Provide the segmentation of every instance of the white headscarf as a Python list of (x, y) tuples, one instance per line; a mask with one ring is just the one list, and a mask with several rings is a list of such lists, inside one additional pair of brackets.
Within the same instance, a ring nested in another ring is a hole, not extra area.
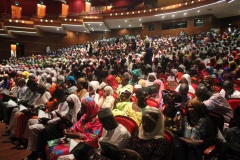
[(110, 93), (110, 95), (113, 95), (114, 92), (111, 86), (106, 86), (105, 88), (104, 86), (104, 91), (106, 91)]
[(97, 90), (97, 89), (101, 88), (99, 86), (99, 82), (97, 81), (91, 81), (90, 83), (89, 81), (89, 86), (91, 86), (95, 92), (95, 95)]
[(149, 73), (147, 77), (146, 86), (146, 87), (150, 86), (154, 84), (154, 81), (152, 82), (149, 81), (149, 76), (154, 76), (155, 80), (157, 80), (156, 73), (152, 72), (153, 73)]
[(139, 138), (144, 140), (157, 139), (162, 138), (164, 135), (164, 123), (163, 116), (160, 110), (154, 107), (149, 107), (151, 108), (148, 108), (144, 111), (142, 116), (148, 115), (150, 117), (154, 120), (154, 118), (148, 113), (152, 113), (157, 115), (158, 116), (158, 120), (157, 121), (154, 129), (153, 130), (153, 131), (148, 133), (143, 130), (143, 128), (142, 124), (141, 124), (139, 132)]
[(72, 121), (73, 123), (77, 122), (77, 115), (81, 108), (81, 103), (77, 95), (73, 94), (72, 94), (68, 96), (66, 100), (70, 102), (74, 103), (74, 105), (73, 109), (70, 109), (70, 113), (72, 116)]

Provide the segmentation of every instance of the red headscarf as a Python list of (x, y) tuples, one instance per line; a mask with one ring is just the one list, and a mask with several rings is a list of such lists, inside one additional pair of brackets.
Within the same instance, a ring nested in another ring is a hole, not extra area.
[(107, 84), (111, 86), (113, 89), (114, 90), (116, 90), (117, 89), (119, 84), (118, 83), (116, 79), (113, 75), (108, 75), (107, 80)]
[(82, 116), (80, 120), (74, 124), (71, 128), (74, 132), (76, 134), (80, 133), (81, 135), (81, 139), (85, 141), (86, 142), (92, 141), (92, 140), (97, 138), (101, 136), (102, 132), (102, 125), (97, 117), (97, 114), (100, 109), (100, 108), (95, 102), (93, 99), (88, 97), (81, 100), (81, 103), (85, 105), (86, 107), (86, 113)]

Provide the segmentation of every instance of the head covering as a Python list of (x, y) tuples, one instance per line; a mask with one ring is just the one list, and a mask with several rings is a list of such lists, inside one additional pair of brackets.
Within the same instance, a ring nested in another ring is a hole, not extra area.
[(104, 86), (104, 91), (106, 91), (110, 93), (110, 95), (113, 95), (114, 92), (111, 86), (106, 86), (105, 88)]
[(89, 98), (83, 98), (81, 102), (82, 102), (82, 107), (86, 107), (86, 113), (82, 116), (80, 120), (74, 124), (71, 128), (75, 134), (82, 133), (82, 140), (84, 140), (84, 142), (88, 142), (93, 140), (94, 139), (99, 138), (100, 134), (101, 136), (102, 129), (102, 125), (97, 117), (97, 114), (100, 109), (93, 99), (88, 97)]
[(171, 72), (175, 75), (173, 76), (177, 77), (178, 70), (176, 69), (172, 69)]
[(96, 92), (99, 88), (99, 82), (97, 81), (91, 81), (89, 84), (89, 88), (91, 86), (95, 92), (96, 94)]
[(30, 72), (25, 71), (21, 74), (27, 77), (28, 79), (29, 73)]
[(77, 115), (80, 110), (81, 106), (81, 103), (77, 95), (73, 94), (72, 94), (68, 96), (66, 100), (75, 104), (74, 105), (73, 109), (71, 109), (72, 117), (72, 121), (74, 124), (77, 120)]
[(185, 74), (181, 77), (184, 77), (187, 81), (189, 86), (190, 84), (191, 86), (191, 78), (189, 74)]
[(113, 114), (111, 108), (107, 107), (108, 108), (101, 109), (98, 113), (98, 117), (99, 119), (111, 116), (113, 116)]
[(162, 92), (164, 89), (164, 85), (162, 81), (158, 79), (153, 82), (159, 86), (159, 89), (158, 98), (156, 99), (155, 100), (160, 103), (162, 98)]
[(146, 80), (142, 79), (140, 79), (138, 83), (140, 85), (143, 87), (146, 87)]
[(76, 85), (76, 81), (74, 77), (72, 76), (68, 76), (66, 79), (66, 81), (74, 81)]
[(195, 98), (194, 98), (190, 100), (186, 103), (186, 109), (189, 103), (191, 103), (193, 108), (201, 115), (203, 116), (206, 112), (206, 108), (204, 106), (197, 98), (196, 96)]
[(103, 82), (99, 85), (99, 89), (102, 89), (106, 86), (108, 85), (104, 82)]
[(155, 80), (157, 79), (156, 74), (157, 73), (151, 72), (153, 73), (149, 73), (147, 77), (146, 86), (147, 87), (154, 84), (154, 82), (150, 82), (149, 79), (150, 76), (152, 76), (156, 79)]
[(149, 107), (151, 108), (146, 108), (144, 112), (143, 111), (143, 116), (141, 117), (148, 115), (148, 117), (149, 117), (155, 121), (155, 120), (152, 115), (154, 114), (154, 115), (158, 116), (158, 121), (157, 119), (155, 127), (152, 132), (148, 133), (143, 130), (143, 128), (142, 124), (141, 124), (139, 132), (139, 138), (145, 140), (158, 139), (163, 137), (164, 131), (164, 123), (163, 116), (160, 110), (154, 107)]
[(107, 80), (107, 85), (108, 83), (111, 87), (112, 85), (112, 87), (115, 91), (117, 89), (119, 84), (118, 83), (116, 79), (113, 75), (108, 75)]
[(177, 103), (180, 103), (181, 102), (181, 98), (178, 92), (168, 89), (162, 91), (162, 95), (163, 99), (168, 100), (174, 100), (176, 104)]
[(134, 69), (136, 70), (132, 70), (132, 75), (140, 77), (142, 76), (141, 71), (140, 69)]

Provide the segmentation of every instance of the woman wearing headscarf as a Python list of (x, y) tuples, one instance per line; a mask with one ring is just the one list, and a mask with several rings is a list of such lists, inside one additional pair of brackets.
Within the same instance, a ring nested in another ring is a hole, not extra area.
[[(38, 140), (39, 143), (37, 149), (38, 157), (44, 159), (46, 159), (44, 150), (46, 145), (49, 140), (51, 140), (63, 137), (65, 134), (66, 138), (69, 138), (78, 139), (83, 141), (86, 143), (91, 141), (100, 137), (102, 133), (102, 126), (97, 116), (97, 114), (100, 109), (93, 99), (88, 97), (89, 98), (83, 98), (81, 102), (82, 108), (81, 106), (81, 111), (83, 115), (80, 120), (73, 124), (71, 128), (63, 130), (63, 128), (61, 127), (53, 126), (49, 126), (44, 129), (39, 135)], [(69, 145), (63, 144), (59, 145), (57, 145), (50, 148), (51, 154), (49, 155), (54, 156), (49, 158), (53, 159), (57, 159), (58, 156), (70, 154), (69, 153)]]
[(103, 90), (103, 94), (101, 98), (99, 99), (98, 104), (101, 110), (102, 109), (107, 108), (107, 107), (111, 108), (111, 110), (113, 109), (115, 100), (113, 96), (113, 92), (114, 94), (112, 87), (110, 86), (105, 86)]
[(142, 124), (141, 124), (138, 136), (133, 136), (130, 140), (127, 147), (129, 149), (123, 149), (122, 152), (122, 158), (128, 160), (128, 159), (149, 160), (166, 160), (166, 141), (164, 137), (164, 125), (163, 116), (160, 110), (156, 108), (150, 107), (152, 108), (148, 108), (143, 112), (142, 119)]
[(97, 92), (98, 88), (99, 90), (99, 82), (97, 81), (91, 81), (89, 84), (89, 97), (91, 97), (98, 105), (98, 103), (100, 97), (98, 93)]
[(156, 101), (160, 104), (160, 103), (162, 100), (162, 92), (164, 89), (164, 85), (162, 81), (158, 79), (153, 82), (156, 84), (157, 84), (159, 92), (158, 90), (158, 94), (155, 98)]
[(233, 61), (229, 63), (230, 73), (235, 76), (237, 76), (239, 69), (239, 68), (236, 62)]
[(180, 158), (195, 160), (201, 160), (203, 156), (203, 152), (208, 146), (213, 145), (213, 141), (216, 137), (215, 128), (211, 120), (206, 114), (206, 109), (200, 101), (196, 98), (190, 100), (186, 105), (187, 112), (187, 116), (183, 119), (182, 124), (181, 137), (178, 137), (181, 139), (183, 150), (186, 155), (186, 157), (182, 157)]
[(130, 78), (130, 74), (127, 72), (126, 71), (123, 75), (122, 82), (121, 83), (116, 90), (117, 95), (118, 93), (118, 98), (120, 96), (121, 92), (126, 90), (130, 92), (131, 94), (133, 91), (133, 87), (130, 83), (129, 85)]
[(156, 74), (157, 73), (151, 72), (153, 73), (149, 73), (147, 77), (146, 83), (146, 87), (153, 85), (154, 85), (154, 81), (157, 79)]
[(111, 86), (112, 86), (113, 90), (116, 90), (117, 89), (119, 85), (116, 79), (113, 75), (111, 75), (111, 74), (107, 76), (106, 81), (105, 83)]
[(77, 88), (74, 92), (74, 94), (78, 96), (79, 100), (81, 101), (82, 98), (89, 97), (89, 95), (88, 90), (87, 92), (88, 86), (86, 80), (83, 78), (79, 78), (77, 81)]
[(81, 103), (79, 99), (75, 94), (72, 94), (68, 96), (66, 100), (68, 104), (69, 110), (70, 108), (70, 113), (68, 114), (72, 117), (69, 117), (71, 121), (71, 122), (75, 123), (78, 119), (78, 117), (77, 117), (79, 112), (81, 109)]
[(178, 70), (176, 69), (172, 69), (170, 74), (167, 79), (168, 82), (175, 81), (177, 81)]
[(119, 115), (127, 116), (135, 120), (135, 122), (139, 125), (141, 123), (141, 119), (142, 115), (141, 108), (136, 105), (132, 102), (130, 101), (131, 97), (131, 92), (130, 92), (126, 90), (122, 92), (121, 91), (120, 97), (114, 102), (116, 102), (116, 106), (114, 110), (112, 111), (114, 115), (114, 116)]
[(181, 78), (180, 83), (175, 90), (177, 92), (179, 92), (179, 87), (180, 89), (181, 83), (183, 83), (189, 85), (189, 91), (187, 92), (190, 92), (194, 94), (195, 92), (195, 91), (191, 84), (191, 78), (189, 74), (184, 74)]
[(76, 81), (74, 77), (72, 76), (68, 76), (66, 79), (66, 86), (67, 84), (66, 88), (67, 87), (70, 94), (74, 93), (77, 89), (76, 85)]

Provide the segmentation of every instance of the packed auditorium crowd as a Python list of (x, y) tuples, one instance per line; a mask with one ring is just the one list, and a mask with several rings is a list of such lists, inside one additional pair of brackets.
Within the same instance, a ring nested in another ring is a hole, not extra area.
[[(139, 35), (133, 36), (128, 35), (102, 39), (49, 52), (42, 55), (34, 55), (3, 60), (0, 67), (0, 87), (1, 91), (0, 120), (7, 126), (3, 136), (8, 136), (2, 143), (12, 143), (17, 150), (26, 149), (33, 152), (24, 159), (35, 160), (56, 159), (60, 160), (75, 159), (88, 159), (165, 160), (173, 159), (178, 160), (200, 160), (207, 156), (204, 151), (211, 146), (215, 146), (216, 154), (212, 156), (216, 159), (240, 159), (240, 106), (232, 106), (229, 100), (234, 99), (240, 103), (240, 68), (240, 30), (233, 29), (218, 35), (213, 31), (191, 35), (182, 32), (175, 36), (165, 36), (143, 37)], [(112, 155), (106, 150), (106, 145), (111, 149), (116, 147), (119, 154)], [(91, 146), (90, 151), (83, 153), (84, 144)], [(172, 139), (167, 138), (166, 134), (171, 135)], [(129, 123), (124, 124), (124, 117)]]

